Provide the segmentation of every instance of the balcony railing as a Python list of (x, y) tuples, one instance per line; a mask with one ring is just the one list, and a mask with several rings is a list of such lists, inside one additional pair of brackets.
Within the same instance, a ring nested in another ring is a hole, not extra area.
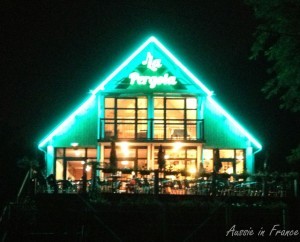
[(146, 141), (159, 140), (164, 141), (173, 140), (192, 141), (196, 141), (200, 142), (204, 140), (204, 119), (132, 119), (128, 118), (128, 119), (123, 118), (121, 119), (103, 118), (100, 119), (99, 132), (99, 140), (135, 140)]

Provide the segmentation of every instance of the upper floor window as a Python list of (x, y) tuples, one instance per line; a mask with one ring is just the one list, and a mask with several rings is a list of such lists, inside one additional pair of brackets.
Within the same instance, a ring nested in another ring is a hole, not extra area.
[(105, 99), (105, 133), (105, 137), (113, 137), (117, 136), (119, 138), (135, 138), (140, 133), (144, 132), (148, 129), (146, 120), (148, 111), (147, 109), (148, 105), (146, 97), (120, 98), (115, 98), (109, 97)]
[(154, 97), (154, 117), (155, 121), (154, 126), (154, 137), (161, 139), (169, 139), (167, 138), (176, 139), (196, 139), (196, 128), (197, 106), (197, 99), (193, 97), (177, 97), (179, 98), (171, 97)]

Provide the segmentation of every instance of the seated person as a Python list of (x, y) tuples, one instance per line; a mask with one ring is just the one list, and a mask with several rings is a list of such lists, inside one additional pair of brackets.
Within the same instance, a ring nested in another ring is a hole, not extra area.
[(135, 191), (136, 181), (135, 176), (133, 176), (129, 183), (128, 185), (127, 183), (127, 192), (132, 193), (136, 192)]

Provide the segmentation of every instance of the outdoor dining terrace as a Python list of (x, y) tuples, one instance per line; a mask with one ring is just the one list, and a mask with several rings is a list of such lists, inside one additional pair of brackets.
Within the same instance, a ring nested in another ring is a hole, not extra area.
[(89, 180), (86, 179), (74, 181), (70, 180), (55, 180), (50, 181), (48, 176), (47, 181), (43, 186), (37, 179), (35, 183), (36, 187), (34, 191), (42, 193), (96, 193), (135, 194), (150, 194), (157, 195), (161, 194), (170, 195), (188, 195), (211, 196), (234, 196), (257, 197), (297, 197), (299, 192), (298, 189), (298, 175), (293, 173), (285, 174), (265, 174), (261, 173), (247, 176), (237, 176), (226, 174), (203, 174), (196, 178), (192, 178), (183, 173), (183, 175), (179, 172), (171, 172), (155, 170), (153, 171), (123, 171), (119, 170), (112, 173), (106, 173), (106, 176), (102, 180), (97, 176)]

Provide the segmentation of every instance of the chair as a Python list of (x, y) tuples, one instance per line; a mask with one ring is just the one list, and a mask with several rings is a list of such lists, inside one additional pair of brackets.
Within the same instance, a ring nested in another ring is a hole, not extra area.
[(105, 138), (109, 138), (113, 137), (113, 131), (111, 130), (105, 130)]
[(138, 134), (138, 138), (145, 139), (143, 138), (147, 138), (147, 130), (140, 130), (140, 132), (138, 132), (137, 136)]
[[(184, 131), (184, 129), (174, 129), (171, 135), (171, 139), (181, 139), (185, 138)], [(188, 138), (191, 136), (187, 134), (186, 137)]]

